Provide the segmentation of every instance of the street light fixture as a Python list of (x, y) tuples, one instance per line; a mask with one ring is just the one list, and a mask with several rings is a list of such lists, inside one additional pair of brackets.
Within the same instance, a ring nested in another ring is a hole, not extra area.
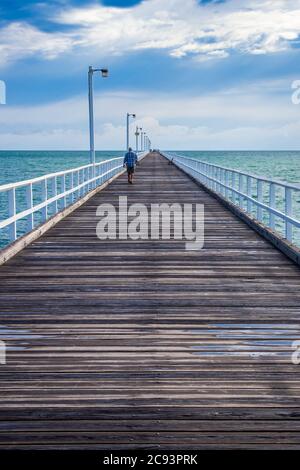
[(93, 176), (95, 176), (95, 157), (94, 134), (94, 121), (93, 100), (93, 74), (96, 72), (100, 72), (103, 78), (108, 78), (108, 69), (105, 68), (95, 69), (91, 66), (89, 66), (88, 73), (88, 85), (89, 107), (89, 122), (90, 144), (90, 161), (93, 166)]
[(136, 154), (138, 151), (138, 138), (140, 134), (139, 132), (139, 128), (140, 127), (136, 126), (136, 130), (135, 134), (136, 138)]
[(134, 120), (136, 118), (136, 114), (132, 113), (127, 113), (126, 118), (126, 152), (129, 148), (129, 120), (131, 116)]
[(102, 69), (104, 68), (100, 69), (101, 74), (103, 78), (107, 78), (109, 73), (108, 70), (109, 69)]

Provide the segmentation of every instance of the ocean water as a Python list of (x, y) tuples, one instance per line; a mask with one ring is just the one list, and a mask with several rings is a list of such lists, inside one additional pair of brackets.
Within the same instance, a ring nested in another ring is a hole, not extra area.
[(300, 183), (300, 151), (225, 151), (221, 152), (219, 151), (174, 151), (175, 153), (222, 166), (248, 172), (255, 175), (268, 177), (278, 179), (285, 182), (296, 183)]
[[(182, 151), (178, 152), (174, 151), (175, 153), (195, 159), (246, 172), (257, 176), (261, 176), (295, 184), (300, 186), (300, 151), (221, 151)], [(293, 199), (293, 211), (292, 216), (300, 221), (300, 191), (293, 191), (292, 197)], [(276, 186), (276, 208), (284, 213), (284, 189)], [(285, 225), (281, 218), (275, 216), (275, 228), (283, 237), (285, 233)], [(300, 229), (293, 227), (293, 243), (300, 247)], [(263, 191), (263, 202), (269, 204), (269, 186), (264, 184)], [(255, 199), (257, 196), (257, 187), (253, 183), (251, 196)], [(268, 225), (269, 216), (267, 212), (263, 210), (263, 222)], [(252, 211), (252, 217), (257, 217), (257, 210), (253, 206)], [(229, 198), (235, 203), (235, 195)], [(236, 180), (236, 189), (238, 189), (238, 183)], [(246, 200), (243, 207), (246, 208)]]
[[(46, 174), (65, 170), (89, 164), (89, 152), (85, 151), (0, 151), (0, 185), (7, 183), (19, 181), (41, 176)], [(102, 151), (96, 153), (96, 161), (102, 161), (110, 158), (123, 156), (123, 151)]]
[[(245, 171), (256, 175), (279, 179), (283, 181), (294, 183), (300, 183), (300, 151), (177, 151), (172, 152), (193, 158), (227, 167)], [(45, 174), (81, 166), (89, 163), (89, 153), (84, 151), (0, 151), (0, 185), (40, 176)], [(100, 161), (110, 158), (122, 156), (123, 151), (98, 151), (95, 160)], [(4, 218), (7, 214), (7, 202), (0, 192), (0, 218)], [(300, 219), (300, 192), (294, 199), (294, 216)], [(7, 231), (3, 230), (0, 233), (0, 248), (6, 245), (8, 241)], [(20, 210), (24, 208), (24, 195), (21, 190), (18, 197)], [(18, 235), (24, 233), (26, 222), (20, 221), (18, 225)], [(300, 246), (300, 230), (294, 231), (294, 242)], [(283, 226), (280, 220), (276, 220), (277, 229), (283, 233)], [(283, 200), (279, 193), (277, 199), (278, 208), (282, 207)], [(38, 198), (38, 187), (35, 191), (34, 197)], [(38, 223), (40, 214), (36, 214)]]
[[(74, 168), (89, 164), (89, 151), (0, 151), (0, 185), (13, 182), (30, 179), (51, 173)], [(100, 151), (95, 153), (97, 162), (124, 155), (122, 151)], [(0, 220), (8, 216), (8, 200), (7, 193), (0, 193)], [(24, 188), (16, 191), (17, 212), (26, 209), (26, 196)], [(8, 228), (0, 230), (0, 249), (6, 246), (9, 243)], [(17, 235), (19, 236), (25, 233), (27, 224), (26, 219), (22, 219), (17, 224)], [(40, 202), (41, 188), (37, 183), (33, 188), (33, 199), (36, 204)], [(41, 222), (41, 213), (37, 211), (34, 215), (35, 226)], [(54, 208), (49, 207), (49, 213), (51, 216), (54, 212)], [(62, 208), (62, 203), (60, 200), (57, 207)], [(60, 183), (58, 180), (58, 191), (60, 192)], [(51, 187), (49, 190), (51, 195)]]

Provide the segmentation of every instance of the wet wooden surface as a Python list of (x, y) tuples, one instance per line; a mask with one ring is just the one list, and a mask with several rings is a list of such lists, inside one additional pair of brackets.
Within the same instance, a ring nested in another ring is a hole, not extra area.
[[(300, 269), (240, 221), (185, 175), (158, 155), (150, 155), (140, 164), (133, 187), (128, 185), (124, 174), (0, 269), (0, 337), (8, 344), (7, 365), (0, 365), (0, 449), (102, 449), (162, 448), (166, 449), (281, 448), (300, 449), (300, 367), (291, 362), (292, 342), (300, 339)], [(118, 195), (128, 195), (128, 203), (142, 202), (149, 206), (153, 202), (205, 203), (205, 245), (202, 251), (186, 251), (183, 240), (117, 240), (99, 241), (95, 234), (97, 205), (104, 202), (118, 204)]]

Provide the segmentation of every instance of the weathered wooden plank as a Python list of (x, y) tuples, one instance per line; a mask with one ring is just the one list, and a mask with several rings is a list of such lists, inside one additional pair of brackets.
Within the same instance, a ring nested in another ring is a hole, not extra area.
[(170, 420), (180, 420), (184, 419), (193, 420), (226, 420), (230, 421), (234, 419), (242, 421), (247, 420), (258, 420), (263, 422), (271, 420), (299, 421), (300, 417), (300, 409), (293, 407), (286, 408), (257, 406), (250, 407), (246, 406), (232, 407), (182, 407), (165, 407), (157, 406), (141, 407), (137, 406), (117, 407), (107, 408), (109, 407), (61, 407), (53, 408), (49, 407), (42, 408), (21, 406), (21, 408), (17, 406), (8, 408), (1, 410), (1, 414), (2, 420), (11, 420), (15, 421), (22, 420), (28, 421), (51, 420), (61, 420), (70, 422), (74, 420), (85, 420), (90, 419), (92, 414), (93, 419), (108, 420), (115, 420), (124, 419), (129, 421), (137, 419), (140, 420), (159, 419)]
[(292, 432), (300, 432), (300, 425), (299, 421), (270, 420), (269, 421), (243, 420), (177, 420), (171, 419), (123, 420), (73, 420), (65, 422), (61, 420), (11, 421), (0, 421), (0, 433), (15, 432), (72, 432), (76, 433), (81, 432), (87, 433), (96, 432), (141, 432), (145, 431), (152, 432), (183, 432), (188, 431), (193, 433), (198, 432), (220, 432), (224, 431), (235, 432), (268, 432), (266, 431), (279, 432), (283, 431)]
[[(0, 448), (15, 449), (92, 448), (99, 449), (163, 448), (167, 449), (256, 448), (300, 449), (300, 368), (291, 362), (292, 343), (300, 338), (300, 271), (297, 267), (175, 167), (155, 153), (141, 162), (134, 186), (128, 186), (125, 177), (120, 177), (73, 212), (0, 269), (0, 337), (7, 341), (7, 364), (0, 368)], [(199, 253), (184, 250), (184, 240), (98, 240), (95, 235), (96, 207), (103, 202), (118, 204), (118, 195), (128, 195), (128, 203), (143, 202), (149, 209), (152, 202), (204, 203), (206, 212), (205, 247)]]

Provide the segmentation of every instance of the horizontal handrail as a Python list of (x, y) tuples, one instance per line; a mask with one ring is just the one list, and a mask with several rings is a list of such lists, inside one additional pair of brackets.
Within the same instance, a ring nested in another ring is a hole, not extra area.
[[(274, 231), (278, 231), (275, 217), (278, 217), (284, 223), (285, 233), (285, 237), (289, 242), (293, 242), (293, 228), (300, 229), (300, 220), (293, 215), (293, 196), (294, 192), (300, 193), (300, 185), (287, 183), (274, 179), (262, 177), (249, 173), (230, 168), (225, 167), (180, 155), (171, 153), (162, 153), (165, 157), (200, 181), (203, 185), (212, 189), (237, 206), (253, 218)], [(284, 207), (284, 211), (277, 208), (276, 193), (277, 186), (284, 189), (281, 203)], [(263, 216), (263, 210), (267, 215), (267, 221)], [(263, 190), (265, 189), (263, 185), (267, 186), (267, 192)], [(235, 180), (238, 175), (238, 181)]]
[[(47, 219), (74, 202), (80, 199), (91, 190), (102, 184), (113, 176), (123, 172), (123, 157), (116, 157), (99, 162), (94, 165), (90, 164), (62, 171), (51, 173), (30, 179), (7, 184), (0, 186), (0, 193), (7, 193), (7, 205), (6, 209), (7, 215), (4, 219), (0, 220), (0, 230), (8, 229), (8, 242), (10, 243), (14, 241), (18, 238), (17, 223), (23, 219), (27, 220), (27, 226), (25, 233), (31, 231), (36, 225), (33, 214), (40, 213), (39, 222), (45, 222)], [(36, 184), (41, 185), (41, 189), (36, 190), (38, 201), (34, 203), (34, 189)], [(19, 189), (25, 190), (25, 199), (22, 193), (18, 201), (17, 192)], [(139, 160), (145, 156), (148, 152), (142, 152), (137, 155)], [(17, 212), (17, 205), (19, 201), (23, 205), (22, 209)], [(48, 186), (50, 185), (51, 196), (49, 195)]]
[[(48, 179), (65, 175), (72, 174), (70, 173), (93, 167), (93, 164), (88, 164), (79, 167), (75, 167), (75, 168), (43, 175), (39, 177), (32, 178), (32, 179), (17, 181), (18, 182), (8, 183), (0, 186), (0, 192), (8, 191), (10, 189), (23, 187), (31, 183), (34, 184), (44, 180), (44, 179)], [(116, 158), (109, 159), (99, 162), (95, 163), (95, 168), (109, 161), (110, 162), (114, 160), (119, 160), (124, 158), (122, 157), (114, 157)]]
[[(300, 221), (297, 220), (276, 209), (276, 208), (271, 207), (253, 198), (245, 193), (238, 190), (232, 187), (230, 187), (230, 190), (233, 191), (236, 195), (241, 196), (246, 199), (250, 201), (263, 209), (268, 210), (276, 216), (285, 219), (291, 223), (293, 223), (295, 226), (300, 227)], [(224, 188), (229, 188), (229, 187), (220, 181), (212, 177), (208, 176), (209, 180), (221, 185)], [(192, 169), (194, 169), (190, 166), (185, 164), (185, 163), (181, 163), (186, 167)], [(204, 173), (200, 172), (198, 173), (200, 173), (204, 175)], [(300, 187), (296, 189), (300, 190)]]
[(176, 156), (184, 159), (188, 159), (189, 161), (193, 161), (197, 163), (204, 163), (209, 165), (213, 167), (225, 170), (239, 174), (244, 176), (248, 176), (264, 182), (271, 182), (283, 187), (287, 187), (296, 190), (300, 190), (300, 183), (291, 183), (282, 181), (275, 178), (269, 178), (251, 173), (246, 172), (235, 169), (230, 167), (226, 167), (210, 163), (200, 160), (181, 155), (177, 154), (167, 153), (164, 152), (163, 155), (167, 156), (167, 154), (170, 160)]
[[(67, 197), (67, 196), (72, 194), (85, 186), (88, 182), (83, 182), (77, 186), (55, 196), (50, 198), (43, 202), (34, 206), (35, 212), (40, 210), (49, 205), (57, 201), (63, 197)], [(9, 225), (13, 222), (21, 219), (29, 215), (30, 215), (32, 208), (16, 213), (15, 216), (11, 217), (0, 222), (0, 229), (5, 227)], [(100, 177), (98, 176), (89, 180), (89, 183), (97, 182), (95, 181)], [(102, 178), (111, 172), (109, 170), (105, 173), (101, 174), (101, 178)]]

